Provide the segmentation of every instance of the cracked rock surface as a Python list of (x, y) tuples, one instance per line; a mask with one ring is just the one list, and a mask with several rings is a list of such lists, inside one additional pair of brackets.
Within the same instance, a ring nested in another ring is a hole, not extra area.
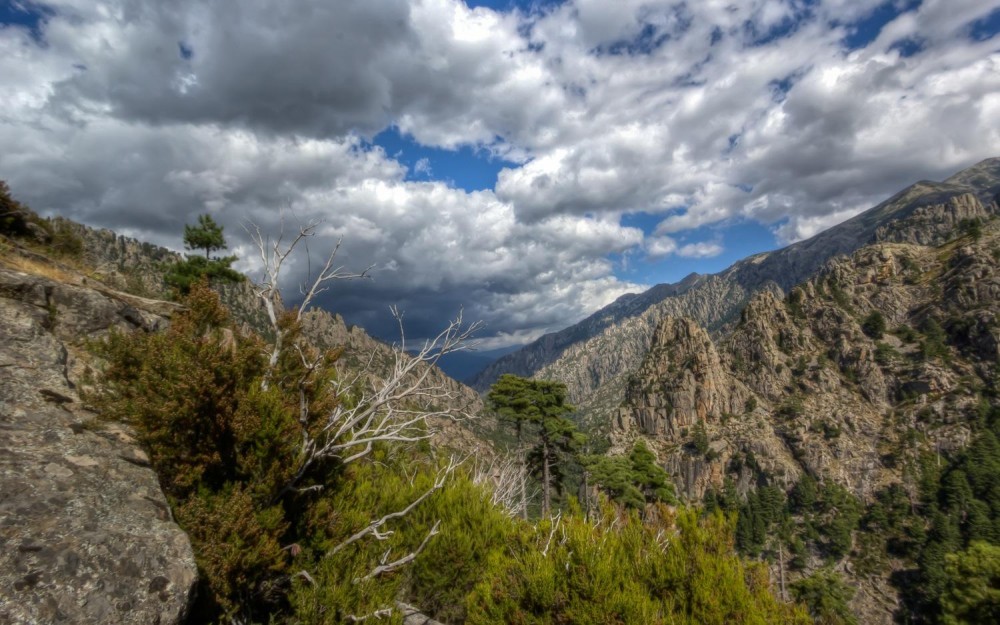
[(149, 302), (149, 307), (137, 299), (0, 268), (0, 623), (133, 623), (170, 625), (183, 622), (195, 588), (196, 566), (188, 538), (175, 523), (146, 456), (123, 426), (94, 423), (94, 415), (82, 408), (73, 380), (83, 365), (74, 357), (84, 339), (96, 337), (113, 327), (153, 330), (165, 324), (170, 304)]

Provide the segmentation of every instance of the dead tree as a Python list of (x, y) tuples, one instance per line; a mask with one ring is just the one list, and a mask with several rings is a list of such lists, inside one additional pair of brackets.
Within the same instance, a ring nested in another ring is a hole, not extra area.
[[(258, 250), (263, 276), (255, 291), (266, 309), (273, 336), (268, 355), (268, 368), (262, 382), (265, 388), (272, 382), (283, 353), (290, 352), (300, 359), (303, 373), (298, 381), (300, 436), (299, 458), (292, 476), (277, 497), (281, 497), (290, 492), (322, 489), (323, 485), (301, 486), (303, 479), (313, 468), (332, 460), (344, 465), (364, 459), (380, 444), (411, 443), (432, 437), (436, 432), (428, 421), (437, 418), (461, 419), (469, 416), (455, 410), (457, 391), (432, 371), (441, 356), (471, 347), (470, 336), (480, 327), (480, 323), (464, 324), (461, 313), (436, 336), (423, 342), (415, 354), (409, 354), (401, 313), (395, 308), (390, 309), (399, 326), (400, 340), (393, 347), (391, 364), (387, 369), (375, 370), (375, 353), (360, 371), (349, 377), (333, 376), (327, 391), (337, 397), (350, 397), (351, 401), (339, 401), (317, 421), (306, 389), (322, 369), (325, 356), (319, 355), (293, 330), (319, 295), (328, 290), (334, 281), (367, 278), (373, 265), (359, 272), (347, 270), (336, 262), (340, 246), (339, 240), (316, 275), (311, 274), (300, 290), (302, 299), (296, 307), (285, 310), (279, 286), (286, 262), (301, 246), (308, 257), (308, 241), (316, 235), (316, 223), (299, 228), (296, 235), (285, 242), (284, 226), (273, 241), (253, 223), (244, 227)], [(329, 557), (363, 539), (383, 540), (392, 532), (385, 529), (385, 523), (405, 516), (443, 486), (458, 464), (453, 458), (438, 474), (432, 487), (401, 510), (379, 517), (328, 552)], [(393, 558), (388, 551), (370, 572), (354, 581), (358, 583), (397, 569), (412, 561), (439, 531), (440, 520), (430, 530), (415, 551)], [(360, 620), (386, 613), (381, 612), (355, 619)], [(284, 315), (290, 315), (294, 323), (290, 325)]]

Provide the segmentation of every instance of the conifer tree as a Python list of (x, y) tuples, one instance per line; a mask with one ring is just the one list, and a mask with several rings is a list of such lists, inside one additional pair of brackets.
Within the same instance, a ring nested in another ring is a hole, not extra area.
[(204, 250), (205, 256), (191, 256), (174, 264), (168, 271), (164, 278), (166, 283), (177, 290), (181, 294), (187, 294), (193, 285), (203, 279), (234, 283), (243, 281), (244, 276), (230, 267), (238, 258), (234, 255), (212, 258), (211, 252), (227, 248), (223, 233), (223, 227), (216, 223), (208, 214), (198, 216), (198, 225), (185, 225), (184, 240), (185, 248), (189, 250)]
[(542, 515), (548, 515), (551, 508), (551, 489), (556, 480), (556, 464), (558, 454), (573, 451), (583, 438), (572, 421), (565, 417), (575, 409), (566, 402), (567, 391), (564, 384), (552, 381), (528, 379), (505, 373), (491, 388), (488, 397), (495, 410), (501, 415), (514, 423), (520, 436), (527, 426), (537, 439), (529, 455), (529, 461), (542, 475)]
[(192, 250), (205, 250), (205, 260), (210, 260), (210, 252), (228, 248), (223, 235), (223, 227), (215, 222), (213, 218), (207, 214), (198, 216), (198, 224), (194, 226), (190, 225), (185, 225), (184, 239), (185, 249)]

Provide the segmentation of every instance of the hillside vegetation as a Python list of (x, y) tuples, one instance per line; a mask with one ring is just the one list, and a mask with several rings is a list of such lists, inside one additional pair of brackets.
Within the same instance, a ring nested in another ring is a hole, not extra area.
[[(562, 512), (542, 518), (517, 519), (497, 488), (504, 470), (468, 457), (468, 433), (454, 435), (425, 416), (449, 414), (462, 408), (404, 393), (383, 402), (380, 389), (386, 388), (386, 368), (360, 376), (350, 354), (358, 345), (335, 346), (336, 326), (315, 327), (315, 313), (280, 312), (269, 331), (259, 332), (248, 320), (267, 323), (247, 298), (235, 298), (238, 310), (230, 311), (206, 284), (194, 283), (163, 331), (113, 330), (102, 340), (91, 341), (86, 400), (107, 424), (126, 423), (149, 454), (175, 518), (190, 538), (199, 572), (199, 592), (187, 622), (272, 623), (402, 622), (407, 603), (444, 623), (806, 623), (804, 608), (775, 598), (766, 567), (743, 560), (733, 551), (736, 517), (656, 504), (626, 508), (606, 501), (585, 514), (570, 498), (561, 499)], [(128, 266), (161, 268), (179, 258), (164, 253), (151, 262), (138, 244), (68, 224), (66, 231), (81, 243), (79, 250), (55, 260), (48, 238), (12, 227), (4, 231), (3, 263), (77, 282), (81, 288), (110, 289), (109, 283), (154, 296), (158, 284), (128, 274)], [(453, 395), (432, 370), (417, 366), (405, 370), (399, 382), (417, 379)], [(86, 242), (95, 235), (110, 243), (97, 263)], [(385, 353), (374, 360), (405, 367), (410, 357)]]

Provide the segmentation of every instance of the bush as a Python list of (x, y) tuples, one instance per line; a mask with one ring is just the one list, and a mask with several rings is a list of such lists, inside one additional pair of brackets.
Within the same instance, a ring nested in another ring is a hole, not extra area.
[[(469, 624), (519, 623), (527, 625), (557, 623), (683, 623), (687, 624), (760, 623), (809, 623), (802, 609), (777, 602), (768, 591), (767, 571), (761, 564), (747, 565), (731, 554), (733, 522), (716, 513), (699, 522), (695, 511), (680, 511), (673, 525), (670, 513), (662, 508), (657, 522), (645, 526), (635, 514), (623, 514), (605, 506), (600, 522), (595, 526), (575, 516), (541, 523), (529, 533), (528, 540), (496, 553), (489, 561), (484, 577), (467, 600)], [(660, 536), (674, 537), (662, 542)]]
[(627, 507), (642, 510), (646, 504), (655, 502), (676, 503), (673, 487), (665, 470), (656, 463), (656, 458), (641, 439), (635, 445), (629, 456), (597, 456), (585, 458), (583, 462), (594, 483), (604, 490), (611, 499)]
[(807, 606), (810, 614), (817, 623), (825, 625), (857, 625), (857, 621), (847, 604), (854, 595), (854, 589), (845, 583), (840, 575), (829, 569), (823, 569), (807, 577), (792, 583), (790, 587), (793, 597)]
[(877, 343), (874, 358), (879, 365), (885, 366), (889, 365), (899, 357), (899, 352), (889, 344), (880, 342), (881, 343)]
[(928, 360), (934, 358), (945, 358), (949, 355), (946, 344), (947, 334), (940, 324), (933, 318), (929, 316), (922, 325), (921, 328), (925, 338), (920, 345), (920, 352), (923, 359)]
[(878, 311), (873, 311), (862, 322), (862, 329), (865, 334), (874, 340), (878, 340), (882, 338), (886, 330), (887, 326), (884, 316)]

